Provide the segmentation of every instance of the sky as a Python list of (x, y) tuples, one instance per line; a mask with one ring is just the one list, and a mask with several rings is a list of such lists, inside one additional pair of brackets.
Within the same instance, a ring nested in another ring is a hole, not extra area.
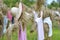
[[(50, 3), (54, 0), (47, 0), (47, 4), (52, 4)], [(56, 2), (58, 1), (56, 0), (55, 0)]]

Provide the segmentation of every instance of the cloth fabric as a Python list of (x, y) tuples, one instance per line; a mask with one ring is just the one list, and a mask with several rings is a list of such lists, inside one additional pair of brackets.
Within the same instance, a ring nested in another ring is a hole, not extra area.
[(44, 40), (44, 35), (43, 24), (42, 15), (42, 11), (41, 13), (41, 17), (39, 18), (37, 17), (36, 12), (33, 12), (35, 16), (33, 17), (35, 17), (35, 21), (37, 24), (38, 36), (38, 40)]
[(6, 33), (6, 29), (8, 21), (8, 20), (7, 16), (4, 16), (3, 25), (3, 33)]
[(26, 37), (26, 29), (25, 27), (23, 31), (22, 24), (21, 22), (20, 24), (19, 27), (20, 25), (19, 31), (19, 35), (17, 36), (19, 36), (18, 40), (27, 40)]
[(51, 17), (48, 17), (44, 19), (44, 23), (47, 23), (49, 26), (49, 31), (48, 36), (51, 37), (52, 35), (52, 22), (50, 18)]
[(19, 19), (20, 15), (21, 17), (22, 9), (22, 3), (20, 1), (19, 6), (19, 14), (16, 16), (18, 16), (17, 19)]
[[(26, 29), (25, 27), (23, 31), (22, 24), (20, 21), (20, 25), (18, 26), (20, 26), (19, 31), (18, 40), (27, 40), (26, 37)], [(19, 19), (20, 15), (21, 17), (22, 9), (22, 3), (20, 1), (19, 6), (19, 12), (17, 16), (17, 19)]]
[(14, 17), (12, 17), (12, 24), (14, 24)]
[(10, 21), (12, 20), (12, 17), (10, 9), (7, 13), (7, 16)]
[(36, 12), (34, 10), (33, 12), (34, 16), (34, 20), (37, 19), (38, 16)]

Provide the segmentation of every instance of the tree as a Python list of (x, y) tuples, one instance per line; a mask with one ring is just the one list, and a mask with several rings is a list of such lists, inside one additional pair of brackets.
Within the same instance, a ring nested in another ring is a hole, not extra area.
[(57, 8), (59, 7), (59, 4), (57, 2), (53, 1), (49, 6), (48, 4), (48, 8), (50, 8), (50, 9), (54, 7)]

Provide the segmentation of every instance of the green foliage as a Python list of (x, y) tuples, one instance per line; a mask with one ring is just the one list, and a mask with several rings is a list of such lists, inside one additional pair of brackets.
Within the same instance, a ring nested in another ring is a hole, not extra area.
[[(19, 2), (21, 0), (3, 0), (5, 4), (7, 4), (8, 7), (12, 7), (15, 6), (16, 2)], [(34, 2), (33, 0), (31, 1), (27, 0), (23, 0), (23, 3), (27, 5), (28, 6), (32, 5)]]
[(31, 1), (27, 0), (22, 0), (24, 1), (22, 2), (28, 6), (30, 6), (35, 3), (34, 2), (33, 0)]
[(53, 1), (49, 6), (48, 4), (48, 8), (50, 8), (50, 9), (54, 7), (57, 8), (59, 7), (59, 4), (57, 2)]
[(18, 0), (3, 0), (4, 3), (7, 4), (8, 7), (11, 7), (15, 6), (16, 2), (20, 1)]
[(52, 6), (50, 5), (48, 5), (48, 8), (52, 9)]

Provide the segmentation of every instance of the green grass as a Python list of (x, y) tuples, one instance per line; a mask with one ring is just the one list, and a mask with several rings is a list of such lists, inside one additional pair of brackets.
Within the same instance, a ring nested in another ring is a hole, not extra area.
[(53, 28), (53, 35), (52, 40), (60, 40), (60, 30), (55, 28), (54, 30)]
[[(52, 40), (60, 40), (60, 30), (55, 28), (53, 30), (53, 35)], [(37, 37), (36, 32), (32, 33), (31, 34), (29, 29), (27, 32), (27, 39), (30, 40), (37, 40)], [(18, 37), (17, 34), (18, 36), (17, 32), (14, 32), (12, 35), (12, 40), (18, 40)], [(6, 40), (5, 36), (2, 40)]]
[[(60, 28), (59, 30), (56, 23), (54, 23), (53, 31), (53, 35), (52, 40), (60, 40)], [(36, 31), (32, 33), (30, 33), (30, 25), (31, 27), (30, 23), (27, 28), (27, 40), (37, 40), (37, 32)], [(12, 38), (10, 39), (14, 40), (18, 40), (18, 33), (16, 31), (12, 33)], [(1, 40), (6, 40), (6, 36), (4, 36), (3, 39), (0, 39)]]

